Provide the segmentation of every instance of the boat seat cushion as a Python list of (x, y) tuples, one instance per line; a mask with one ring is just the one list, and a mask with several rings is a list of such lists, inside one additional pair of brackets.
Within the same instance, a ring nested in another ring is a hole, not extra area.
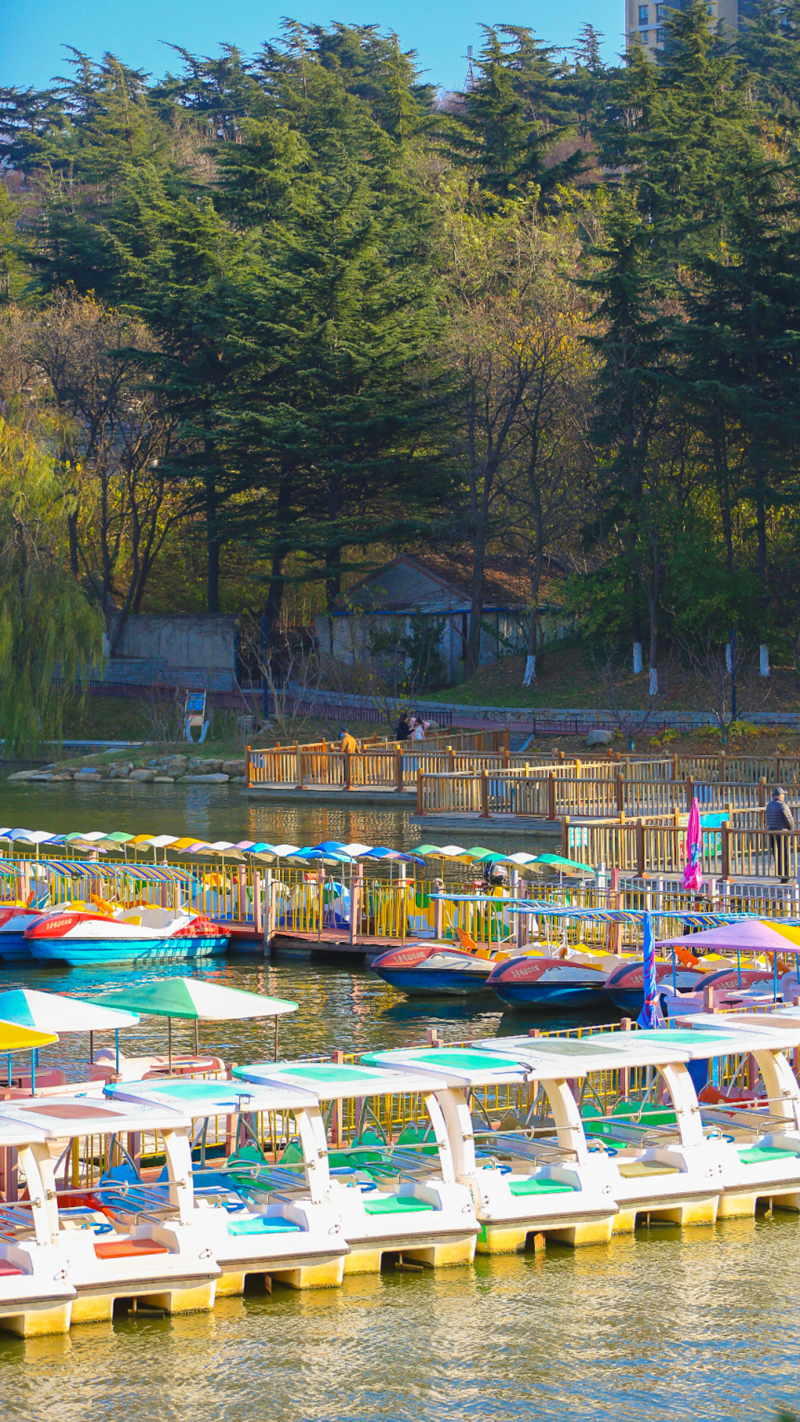
[(0, 1277), (11, 1276), (24, 1275), (24, 1270), (20, 1267), (6, 1259), (0, 1258)]
[(680, 1173), (679, 1167), (666, 1164), (660, 1161), (628, 1160), (617, 1159), (615, 1163), (621, 1176), (627, 1179), (638, 1178), (655, 1175), (668, 1175)]
[(232, 1236), (247, 1236), (300, 1231), (301, 1227), (297, 1222), (279, 1217), (253, 1216), (246, 1216), (229, 1221), (227, 1225), (228, 1234)]
[(796, 1158), (799, 1153), (794, 1149), (783, 1149), (775, 1147), (756, 1146), (739, 1148), (739, 1156), (742, 1163), (755, 1163)]
[(119, 1237), (115, 1239), (95, 1242), (94, 1247), (96, 1256), (100, 1259), (117, 1259), (147, 1255), (166, 1254), (170, 1252), (168, 1247), (149, 1237), (135, 1238)]
[(365, 1212), (369, 1215), (395, 1214), (433, 1211), (435, 1207), (431, 1203), (413, 1196), (403, 1196), (391, 1194), (380, 1194), (366, 1199), (364, 1203)]
[(514, 1180), (510, 1183), (510, 1191), (513, 1196), (525, 1196), (542, 1194), (571, 1193), (575, 1191), (576, 1187), (566, 1182), (543, 1176), (535, 1176), (528, 1179)]

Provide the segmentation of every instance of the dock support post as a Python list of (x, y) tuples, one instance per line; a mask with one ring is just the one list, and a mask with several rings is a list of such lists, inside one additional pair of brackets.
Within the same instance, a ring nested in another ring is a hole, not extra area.
[(358, 938), (358, 918), (360, 906), (360, 898), (361, 884), (359, 880), (355, 880), (351, 883), (350, 896), (350, 921), (349, 938), (350, 946), (353, 947), (357, 944)]
[(395, 750), (395, 789), (398, 793), (402, 793), (404, 788), (403, 781), (403, 752), (399, 745)]
[(489, 819), (489, 787), (488, 776), (485, 769), (481, 771), (481, 817)]
[(553, 822), (556, 818), (556, 784), (554, 774), (551, 772), (548, 778), (548, 819)]
[(253, 914), (254, 932), (261, 937), (263, 928), (262, 893), (262, 885), (261, 874), (258, 869), (254, 869), (253, 874)]
[(424, 815), (423, 802), (422, 783), (423, 777), (423, 773), (418, 770), (417, 773), (417, 815), (420, 816)]
[(248, 744), (245, 748), (245, 789), (249, 789), (251, 784), (251, 748)]

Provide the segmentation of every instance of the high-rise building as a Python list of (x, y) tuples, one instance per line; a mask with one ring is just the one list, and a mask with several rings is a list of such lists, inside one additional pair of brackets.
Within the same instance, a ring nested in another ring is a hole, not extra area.
[[(637, 39), (653, 57), (666, 40), (666, 20), (670, 11), (688, 9), (692, 0), (626, 0), (626, 39), (629, 45)], [(753, 10), (752, 0), (708, 0), (708, 9), (713, 22), (720, 22), (734, 32), (738, 30), (742, 22)]]

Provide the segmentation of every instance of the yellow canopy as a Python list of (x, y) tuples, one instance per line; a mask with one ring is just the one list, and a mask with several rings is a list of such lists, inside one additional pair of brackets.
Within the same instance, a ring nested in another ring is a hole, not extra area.
[(10, 1022), (0, 1020), (0, 1053), (6, 1053), (23, 1050), (30, 1050), (54, 1043), (59, 1040), (56, 1033), (38, 1031)]

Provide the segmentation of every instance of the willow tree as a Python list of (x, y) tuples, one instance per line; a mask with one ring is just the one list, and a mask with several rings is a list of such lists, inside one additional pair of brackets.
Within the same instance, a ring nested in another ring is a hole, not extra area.
[(102, 660), (102, 618), (73, 576), (69, 562), (65, 507), (55, 462), (30, 433), (16, 429), (0, 418), (0, 734), (4, 739), (6, 754), (32, 753), (43, 741), (61, 739), (66, 698), (85, 682), (90, 668)]

